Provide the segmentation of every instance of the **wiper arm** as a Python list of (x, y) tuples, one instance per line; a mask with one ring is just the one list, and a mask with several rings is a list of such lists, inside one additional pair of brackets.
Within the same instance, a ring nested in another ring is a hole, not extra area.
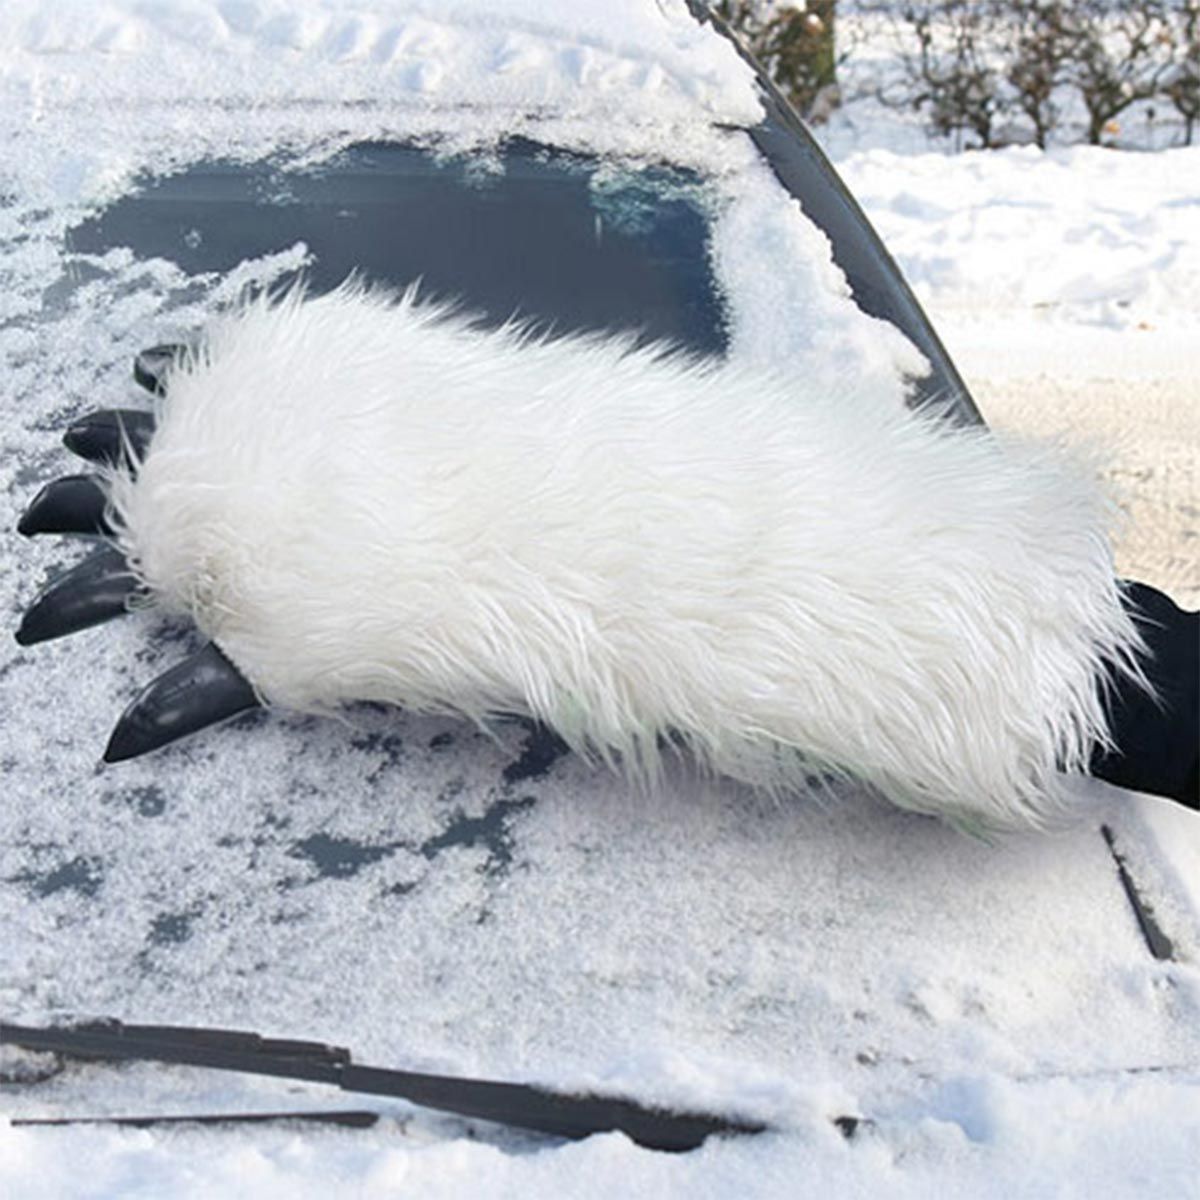
[(220, 1029), (127, 1024), (113, 1019), (38, 1028), (0, 1022), (0, 1044), (84, 1058), (154, 1061), (331, 1084), (345, 1091), (399, 1098), (424, 1107), (577, 1140), (601, 1132), (621, 1131), (640, 1146), (655, 1150), (684, 1151), (699, 1147), (710, 1134), (759, 1133), (767, 1127), (760, 1123), (710, 1114), (672, 1112), (620, 1098), (557, 1092), (530, 1085), (412, 1072), (357, 1065), (347, 1049), (314, 1042), (265, 1038), (253, 1033)]

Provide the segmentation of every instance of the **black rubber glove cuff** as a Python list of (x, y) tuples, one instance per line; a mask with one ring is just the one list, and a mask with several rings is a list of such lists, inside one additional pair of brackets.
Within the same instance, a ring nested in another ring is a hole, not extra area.
[(1091, 761), (1091, 774), (1123, 787), (1167, 797), (1193, 808), (1200, 808), (1200, 612), (1182, 610), (1167, 596), (1144, 583), (1128, 583), (1123, 599), (1137, 621), (1149, 650), (1142, 664), (1157, 696), (1152, 697), (1126, 679), (1115, 687), (1109, 701), (1110, 726), (1116, 748), (1106, 752), (1098, 747)]

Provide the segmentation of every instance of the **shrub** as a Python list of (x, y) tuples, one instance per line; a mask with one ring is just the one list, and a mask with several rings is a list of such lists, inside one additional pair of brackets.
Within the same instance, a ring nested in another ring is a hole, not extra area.
[(918, 0), (867, 0), (858, 7), (888, 25), (901, 46), (902, 77), (898, 88), (880, 90), (884, 102), (926, 112), (933, 131), (960, 139), (967, 134), (981, 147), (996, 145), (999, 118), (1013, 115), (1028, 123), (1028, 138), (1044, 148), (1072, 105), (1081, 116), (1086, 140), (1098, 145), (1132, 104), (1166, 97), (1183, 116), (1189, 142), (1200, 108), (1200, 0)]
[(1197, 121), (1200, 117), (1200, 0), (1184, 0), (1171, 6), (1169, 19), (1174, 50), (1173, 61), (1163, 80), (1163, 94), (1184, 119), (1184, 144), (1192, 144)]
[(1141, 0), (1133, 5), (1126, 0), (1076, 0), (1069, 8), (1068, 18), (1072, 44), (1068, 74), (1087, 111), (1087, 138), (1090, 143), (1099, 145), (1106, 128), (1133, 103), (1157, 96), (1172, 63), (1172, 29), (1167, 15), (1171, 6), (1166, 0)]
[(739, 35), (770, 75), (775, 84), (804, 117), (816, 122), (825, 119), (838, 102), (835, 38), (836, 0), (802, 0), (790, 3), (779, 3), (775, 0), (721, 0), (714, 9)]

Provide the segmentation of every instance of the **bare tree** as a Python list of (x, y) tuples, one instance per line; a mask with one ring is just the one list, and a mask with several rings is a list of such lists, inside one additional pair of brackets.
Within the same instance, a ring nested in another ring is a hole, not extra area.
[(994, 128), (999, 109), (999, 77), (992, 49), (996, 30), (996, 7), (984, 0), (925, 0), (905, 5), (900, 13), (915, 38), (915, 53), (904, 54), (906, 71), (913, 88), (907, 98), (913, 108), (927, 110), (933, 131), (945, 136), (953, 136), (961, 148), (963, 133), (974, 134), (981, 149), (994, 145)]
[(1013, 25), (1004, 68), (1005, 79), (1012, 89), (1012, 102), (1032, 123), (1036, 145), (1044, 149), (1060, 118), (1058, 100), (1069, 71), (1076, 40), (1068, 0), (1007, 0), (1007, 14)]
[(1087, 136), (1091, 144), (1100, 144), (1109, 124), (1135, 102), (1150, 99), (1159, 93), (1172, 64), (1172, 32), (1168, 17), (1169, 3), (1165, 0), (1077, 0), (1068, 7), (1073, 44), (1069, 75), (1088, 113)]
[[(1114, 131), (1117, 119), (1134, 104), (1159, 99), (1170, 103), (1183, 118), (1185, 142), (1191, 144), (1200, 115), (1200, 0), (855, 0), (852, 13), (872, 20), (859, 28), (859, 43), (834, 47), (835, 0), (722, 0), (715, 7), (744, 38), (794, 104), (811, 120), (821, 120), (837, 101), (837, 72), (847, 54), (861, 49), (862, 30), (891, 38), (899, 51), (900, 71), (874, 83), (875, 94), (888, 106), (922, 111), (934, 133), (953, 139), (958, 146), (992, 147), (1014, 137), (1029, 137), (1042, 149), (1082, 107), (1086, 140), (1098, 145)], [(1146, 118), (1152, 122), (1155, 108), (1145, 105)]]
[(1174, 61), (1163, 82), (1163, 93), (1184, 119), (1184, 141), (1187, 146), (1192, 144), (1196, 125), (1200, 117), (1200, 0), (1177, 0), (1169, 12), (1174, 48)]

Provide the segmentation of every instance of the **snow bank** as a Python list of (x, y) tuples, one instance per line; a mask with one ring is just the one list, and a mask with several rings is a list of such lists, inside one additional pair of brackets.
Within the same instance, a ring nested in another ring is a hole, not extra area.
[[(1143, 334), (1187, 334), (1193, 356), (1197, 315), (1200, 311), (1200, 243), (1194, 235), (1200, 218), (1200, 147), (1137, 155), (1091, 147), (1043, 151), (1030, 147), (949, 156), (933, 153), (903, 156), (881, 149), (851, 153), (837, 164), (937, 325), (952, 342), (973, 324), (985, 325), (976, 338), (1003, 347), (1010, 323), (1025, 325), (1030, 339), (1055, 356), (1052, 368), (1072, 374), (1099, 369), (1093, 356), (1081, 361), (1066, 353), (1054, 336), (1068, 326), (1121, 333), (1146, 343), (1156, 371), (1163, 370), (1161, 340)], [(1020, 352), (1008, 355), (1010, 372), (1029, 369)]]

